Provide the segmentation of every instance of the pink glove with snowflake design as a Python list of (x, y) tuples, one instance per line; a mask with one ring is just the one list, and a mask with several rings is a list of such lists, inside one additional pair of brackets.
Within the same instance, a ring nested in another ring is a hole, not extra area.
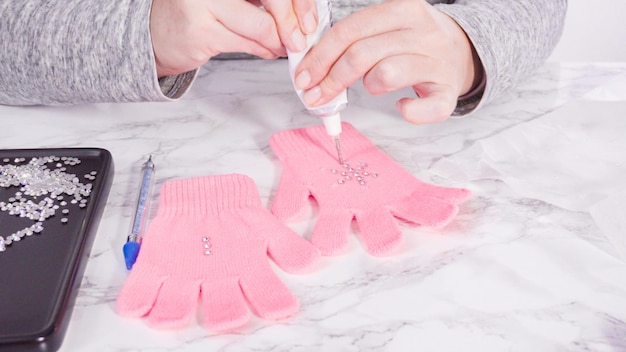
[(445, 226), (458, 212), (458, 205), (472, 196), (468, 190), (435, 186), (420, 181), (380, 150), (348, 123), (343, 123), (342, 144), (346, 166), (337, 163), (335, 146), (322, 126), (290, 130), (276, 133), (269, 143), (284, 167), (271, 211), (280, 218), (286, 220), (296, 217), (307, 207), (309, 195), (319, 204), (319, 215), (310, 241), (325, 255), (333, 255), (344, 249), (348, 245), (351, 221), (355, 218), (359, 229), (358, 234), (367, 251), (375, 256), (388, 255), (402, 243), (402, 234), (394, 218), (399, 218), (415, 224), (437, 228)]
[(222, 175), (170, 181), (163, 185), (158, 213), (142, 240), (141, 251), (118, 297), (117, 310), (120, 315), (134, 317), (146, 316), (150, 325), (159, 328), (175, 328), (187, 325), (196, 314), (196, 305), (200, 294), (206, 327), (215, 330), (226, 330), (244, 325), (249, 319), (248, 304), (256, 315), (268, 319), (281, 319), (294, 314), (300, 309), (298, 300), (273, 272), (268, 261), (268, 254), (280, 268), (290, 273), (301, 272), (311, 266), (320, 256), (319, 250), (285, 226), (262, 205), (257, 188), (251, 179), (242, 175)]

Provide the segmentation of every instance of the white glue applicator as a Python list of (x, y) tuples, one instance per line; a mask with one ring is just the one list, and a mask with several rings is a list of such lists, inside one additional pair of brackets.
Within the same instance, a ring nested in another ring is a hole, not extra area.
[(340, 164), (345, 163), (341, 150), (340, 135), (342, 130), (340, 113), (347, 105), (347, 90), (343, 91), (331, 101), (323, 105), (312, 107), (307, 105), (302, 99), (303, 91), (295, 86), (295, 71), (302, 59), (308, 52), (321, 38), (324, 33), (331, 28), (332, 12), (331, 4), (329, 0), (316, 0), (318, 19), (318, 25), (316, 31), (306, 36), (307, 48), (300, 52), (294, 52), (288, 51), (289, 71), (296, 92), (310, 114), (320, 117), (323, 121), (327, 134), (333, 139), (337, 152), (338, 159)]

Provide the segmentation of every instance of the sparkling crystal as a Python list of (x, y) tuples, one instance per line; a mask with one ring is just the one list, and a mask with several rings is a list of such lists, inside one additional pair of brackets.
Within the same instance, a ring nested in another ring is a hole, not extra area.
[[(75, 165), (80, 164), (80, 159), (72, 157), (46, 156), (42, 157), (33, 157), (26, 163), (26, 158), (15, 158), (12, 165), (9, 158), (3, 159), (8, 164), (0, 165), (0, 187), (7, 188), (16, 187), (20, 190), (10, 197), (9, 202), (0, 202), (0, 211), (6, 212), (11, 215), (27, 218), (38, 222), (24, 229), (18, 231), (3, 239), (5, 248), (10, 243), (43, 231), (43, 221), (55, 215), (56, 210), (60, 208), (59, 203), (63, 206), (67, 205), (66, 198), (73, 204), (80, 203), (79, 207), (85, 207), (93, 186), (91, 183), (81, 183), (77, 176), (68, 172), (68, 168), (62, 165)], [(95, 179), (96, 171), (92, 171), (87, 174), (91, 180)], [(60, 222), (67, 223), (68, 219), (64, 217)], [(62, 214), (67, 214), (69, 210), (64, 209)]]

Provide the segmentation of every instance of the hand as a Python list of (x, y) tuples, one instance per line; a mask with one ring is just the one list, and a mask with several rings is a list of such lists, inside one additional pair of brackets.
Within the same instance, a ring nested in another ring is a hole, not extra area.
[(306, 48), (306, 40), (305, 35), (315, 32), (317, 25), (317, 13), (315, 0), (252, 0), (253, 3), (259, 2), (273, 17), (278, 28), (278, 34), (286, 48), (293, 52), (300, 52)]
[(198, 68), (218, 53), (231, 52), (247, 53), (268, 59), (286, 55), (284, 48), (280, 40), (274, 20), (268, 12), (244, 0), (153, 0), (150, 29), (158, 76), (176, 75)]
[(454, 111), (458, 97), (473, 88), (476, 73), (471, 43), (459, 25), (452, 19), (423, 0), (390, 0), (384, 3), (369, 7), (338, 22), (304, 58), (295, 73), (297, 87), (305, 90), (303, 98), (307, 104), (314, 106), (326, 103), (361, 77), (368, 92), (375, 96), (411, 86), (420, 98), (404, 98), (399, 100), (396, 106), (406, 120), (415, 123), (425, 123), (443, 121)]

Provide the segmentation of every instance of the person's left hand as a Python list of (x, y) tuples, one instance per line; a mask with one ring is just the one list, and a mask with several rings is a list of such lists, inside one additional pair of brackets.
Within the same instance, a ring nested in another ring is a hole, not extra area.
[(465, 33), (455, 21), (423, 0), (390, 0), (384, 3), (371, 6), (347, 17), (332, 27), (304, 58), (295, 72), (295, 83), (298, 88), (305, 90), (303, 98), (308, 105), (315, 106), (328, 102), (361, 77), (368, 92), (378, 95), (411, 86), (420, 98), (402, 98), (397, 103), (397, 108), (408, 121), (415, 123), (425, 123), (442, 121), (448, 118), (455, 109), (458, 97), (468, 92), (474, 86), (476, 71), (470, 42)]

